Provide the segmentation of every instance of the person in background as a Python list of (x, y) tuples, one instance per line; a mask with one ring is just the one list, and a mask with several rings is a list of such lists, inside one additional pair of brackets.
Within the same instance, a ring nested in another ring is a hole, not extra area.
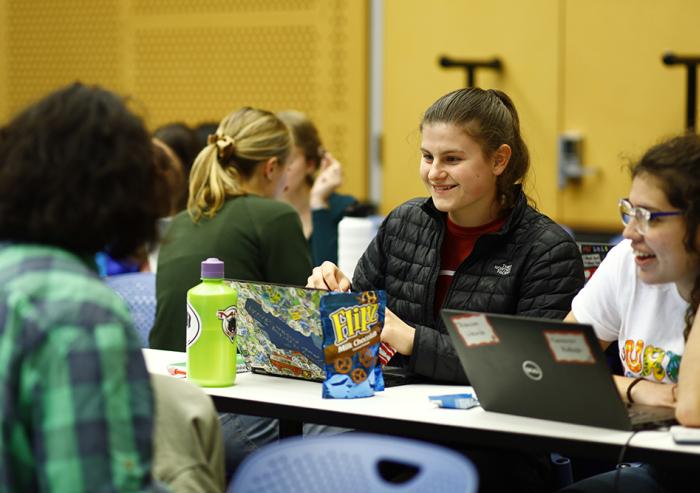
[[(697, 314), (700, 301), (700, 137), (690, 134), (673, 138), (650, 148), (636, 164), (631, 167), (632, 183), (628, 198), (620, 199), (619, 208), (624, 227), (624, 240), (609, 252), (591, 279), (573, 301), (571, 311), (565, 320), (592, 324), (603, 349), (614, 341), (618, 342), (624, 375), (613, 377), (623, 401), (658, 406), (675, 407), (678, 422), (691, 426), (700, 426), (700, 411), (697, 342), (693, 328), (698, 322)], [(656, 477), (648, 466), (623, 473), (622, 491), (637, 491), (637, 483), (645, 478), (647, 491), (661, 491), (659, 484), (664, 484), (673, 492), (676, 475), (657, 470)], [(616, 473), (612, 472), (575, 484), (565, 491), (613, 491)]]
[(188, 178), (195, 159), (197, 155), (204, 146), (200, 146), (198, 141), (196, 131), (185, 124), (180, 122), (176, 122), (167, 124), (157, 128), (153, 133), (153, 137), (161, 143), (166, 145), (177, 157), (181, 163), (185, 178), (181, 188), (181, 192), (177, 192), (176, 212), (186, 209), (187, 203)]
[[(563, 319), (574, 296), (584, 284), (583, 264), (576, 243), (562, 228), (531, 206), (521, 187), (529, 167), (529, 154), (521, 135), (518, 115), (512, 100), (502, 91), (470, 88), (454, 91), (440, 98), (426, 110), (421, 123), (421, 158), (419, 173), (431, 197), (410, 200), (392, 211), (383, 222), (377, 234), (357, 264), (352, 281), (330, 261), (314, 269), (308, 280), (308, 286), (333, 290), (385, 290), (387, 294), (386, 318), (381, 336), (384, 349), (389, 355), (396, 350), (390, 364), (403, 367), (430, 380), (463, 384), (468, 382), (440, 315), (441, 308)], [(548, 464), (543, 457), (523, 454), (469, 450), (468, 455), (476, 463), (483, 481), (483, 491), (542, 491), (548, 479)], [(509, 474), (503, 475), (503, 463), (508, 463)]]
[[(175, 216), (160, 250), (156, 280), (156, 320), (150, 334), (150, 348), (185, 351), (186, 319), (186, 291), (200, 282), (200, 262), (209, 257), (216, 257), (224, 261), (226, 276), (234, 279), (303, 285), (311, 269), (309, 254), (298, 214), (292, 207), (274, 198), (284, 186), (287, 162), (293, 143), (292, 135), (286, 125), (271, 112), (245, 107), (225, 117), (196, 159), (190, 175), (190, 191), (187, 210)], [(229, 478), (245, 456), (257, 448), (278, 438), (278, 420), (228, 413), (221, 416), (226, 454), (226, 470)]]
[[(100, 271), (105, 281), (126, 303), (137, 331), (141, 339), (143, 347), (148, 348), (148, 336), (155, 320), (156, 304), (155, 273), (160, 243), (171, 220), (171, 216), (177, 212), (178, 194), (182, 189), (185, 179), (181, 162), (168, 146), (153, 138), (153, 162), (158, 191), (154, 205), (158, 228), (158, 238), (155, 242), (141, 245), (126, 261), (119, 261), (100, 251), (97, 258), (99, 268), (101, 258), (109, 261)], [(134, 270), (126, 269), (133, 264)], [(102, 274), (107, 271), (110, 275)]]
[(186, 291), (200, 282), (200, 263), (207, 258), (216, 257), (224, 261), (227, 277), (237, 279), (303, 285), (312, 267), (298, 216), (292, 207), (273, 199), (284, 186), (287, 162), (292, 145), (292, 137), (287, 128), (273, 113), (246, 107), (232, 113), (222, 120), (216, 133), (210, 136), (210, 142), (197, 157), (191, 172), (188, 208), (174, 217), (160, 249), (156, 281), (157, 308), (155, 321), (150, 336), (151, 348), (184, 351), (186, 326)]
[(284, 111), (276, 114), (291, 130), (295, 141), (289, 160), (287, 182), (279, 198), (287, 202), (295, 208), (301, 218), (304, 234), (309, 243), (313, 265), (319, 265), (324, 261), (338, 262), (338, 224), (345, 214), (346, 209), (357, 202), (354, 197), (335, 193), (342, 184), (342, 166), (330, 153), (323, 148), (318, 131), (306, 115), (297, 111)]
[(182, 201), (187, 199), (187, 187), (188, 182), (186, 170), (181, 160), (169, 146), (157, 138), (153, 138), (156, 172), (158, 178), (164, 182), (163, 192), (158, 199), (158, 211), (159, 217), (158, 221), (159, 241), (152, 245), (148, 245), (148, 270), (155, 273), (157, 269), (157, 261), (160, 245), (174, 216), (182, 209)]
[(152, 454), (154, 398), (138, 340), (125, 305), (96, 275), (94, 253), (105, 249), (118, 259), (131, 254), (138, 246), (156, 240), (155, 184), (152, 141), (141, 120), (127, 109), (124, 99), (99, 87), (75, 83), (57, 90), (25, 109), (0, 130), (0, 387), (3, 411), (0, 415), (0, 492), (23, 491), (83, 492), (160, 490), (152, 479)]
[(215, 134), (219, 126), (219, 122), (215, 121), (204, 121), (196, 125), (193, 130), (194, 130), (196, 142), (196, 146), (199, 152), (208, 145), (209, 145), (208, 140), (209, 135)]
[(128, 257), (121, 259), (116, 259), (106, 251), (97, 252), (95, 259), (100, 276), (110, 278), (124, 274), (135, 274), (143, 272), (155, 272), (160, 241), (164, 236), (172, 216), (180, 210), (180, 204), (182, 196), (186, 197), (186, 191), (183, 191), (186, 181), (182, 164), (180, 160), (168, 146), (154, 137), (153, 142), (154, 163), (156, 178), (160, 184), (155, 202), (156, 214), (158, 214), (158, 241), (148, 245), (144, 244)]

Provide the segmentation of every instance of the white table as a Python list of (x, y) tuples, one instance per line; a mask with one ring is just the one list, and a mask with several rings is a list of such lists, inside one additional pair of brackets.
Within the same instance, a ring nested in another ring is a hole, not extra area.
[[(563, 423), (484, 411), (479, 407), (468, 410), (439, 409), (428, 400), (427, 396), (471, 392), (471, 387), (461, 386), (416, 384), (389, 388), (370, 398), (354, 399), (322, 399), (320, 383), (241, 372), (237, 377), (235, 386), (220, 388), (203, 388), (213, 399), (219, 411), (280, 418), (282, 435), (299, 433), (303, 422), (319, 423), (373, 432), (412, 437), (455, 446), (483, 445), (509, 449), (537, 451), (557, 451), (565, 455), (590, 457), (605, 460), (616, 461), (622, 447), (631, 436), (631, 432)], [(625, 459), (663, 463), (676, 467), (695, 467), (700, 461), (700, 446), (676, 445), (667, 431), (643, 431), (636, 434), (632, 439)], [(185, 361), (185, 353), (143, 349), (146, 364), (151, 373), (167, 374), (167, 364)]]

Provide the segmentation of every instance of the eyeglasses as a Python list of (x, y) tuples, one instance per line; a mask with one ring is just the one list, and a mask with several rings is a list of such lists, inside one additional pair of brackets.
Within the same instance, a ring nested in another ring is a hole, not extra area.
[(635, 229), (639, 234), (644, 235), (649, 231), (651, 221), (659, 217), (670, 216), (675, 216), (682, 215), (684, 211), (658, 212), (651, 212), (645, 208), (632, 206), (628, 199), (620, 199), (618, 203), (619, 210), (622, 222), (626, 227), (633, 218), (635, 221)]

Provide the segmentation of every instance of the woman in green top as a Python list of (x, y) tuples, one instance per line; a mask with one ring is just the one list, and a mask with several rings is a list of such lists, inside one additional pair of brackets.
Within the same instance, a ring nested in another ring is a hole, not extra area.
[(285, 186), (285, 168), (294, 141), (286, 125), (271, 112), (245, 107), (225, 117), (214, 134), (209, 136), (208, 144), (196, 157), (190, 176), (188, 208), (173, 219), (160, 250), (156, 281), (157, 310), (155, 322), (150, 334), (150, 348), (185, 351), (186, 291), (200, 282), (200, 262), (206, 258), (216, 257), (224, 261), (227, 278), (304, 285), (311, 270), (311, 263), (299, 216), (290, 205), (272, 199)]

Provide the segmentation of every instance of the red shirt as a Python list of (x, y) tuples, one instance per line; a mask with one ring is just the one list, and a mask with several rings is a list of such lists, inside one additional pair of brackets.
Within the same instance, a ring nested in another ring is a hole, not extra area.
[(470, 255), (478, 238), (485, 234), (498, 231), (505, 222), (505, 218), (499, 218), (487, 224), (475, 227), (461, 227), (451, 221), (448, 216), (446, 220), (446, 227), (441, 249), (441, 265), (435, 288), (434, 308), (436, 315), (442, 306), (456, 270)]

